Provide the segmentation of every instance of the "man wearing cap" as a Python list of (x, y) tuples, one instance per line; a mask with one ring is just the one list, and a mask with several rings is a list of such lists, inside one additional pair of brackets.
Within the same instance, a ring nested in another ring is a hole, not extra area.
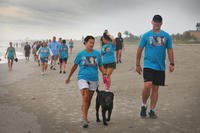
[[(166, 50), (167, 50), (169, 61), (170, 62), (169, 67), (169, 72), (173, 72), (174, 70), (174, 57), (172, 45), (172, 41), (170, 35), (166, 32), (162, 30), (161, 31), (162, 21), (162, 17), (159, 15), (155, 15), (152, 20), (152, 24), (153, 28), (149, 31), (142, 35), (141, 39), (139, 43), (139, 46), (137, 50), (136, 59), (136, 72), (140, 74), (143, 72), (144, 84), (144, 88), (142, 92), (142, 103), (140, 115), (143, 118), (147, 116), (147, 107), (146, 103), (150, 96), (150, 108), (149, 113), (148, 113), (150, 118), (157, 118), (155, 111), (156, 104), (158, 99), (158, 94), (159, 86), (164, 86), (165, 84), (165, 68)], [(140, 64), (140, 61), (143, 49), (145, 49), (144, 58), (144, 63), (143, 70)]]

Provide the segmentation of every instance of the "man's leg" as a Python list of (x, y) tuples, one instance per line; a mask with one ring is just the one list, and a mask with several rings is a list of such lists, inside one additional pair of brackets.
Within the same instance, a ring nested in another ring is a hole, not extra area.
[(66, 62), (68, 61), (64, 61), (63, 64), (63, 73), (66, 73)]
[(156, 113), (155, 115), (155, 110), (154, 110), (156, 106), (158, 99), (158, 94), (159, 86), (153, 85), (152, 84), (151, 97), (150, 95), (151, 99), (150, 104), (150, 109), (149, 114), (150, 118), (156, 119), (157, 117)]
[(151, 96), (150, 109), (155, 109), (158, 99), (158, 94), (159, 86), (153, 85), (152, 86)]
[(149, 98), (152, 86), (152, 82), (150, 80), (149, 82), (145, 82), (144, 84), (144, 88), (142, 92), (142, 101), (144, 105), (146, 105), (148, 98)]
[(60, 67), (60, 73), (62, 73), (62, 69), (63, 61), (62, 62), (60, 58), (60, 65), (59, 63)]
[(147, 105), (146, 104), (150, 95), (150, 94), (152, 87), (152, 82), (150, 81), (146, 82), (144, 82), (144, 88), (142, 92), (142, 104), (141, 109), (140, 116), (143, 118), (147, 116), (146, 112), (147, 108)]

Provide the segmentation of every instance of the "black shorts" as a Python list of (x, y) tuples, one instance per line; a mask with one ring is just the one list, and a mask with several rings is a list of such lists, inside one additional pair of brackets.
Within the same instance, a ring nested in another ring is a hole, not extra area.
[(65, 62), (66, 63), (67, 62), (67, 58), (63, 58), (62, 60), (60, 57), (59, 62), (61, 63)]
[(143, 70), (143, 74), (144, 82), (146, 82), (151, 81), (153, 85), (162, 86), (166, 85), (165, 84), (165, 71), (161, 71), (155, 70), (148, 68), (144, 68)]
[(116, 62), (113, 63), (105, 64), (103, 64), (103, 65), (105, 69), (110, 68), (116, 69)]
[(115, 51), (116, 49), (116, 51), (121, 50), (122, 50), (122, 47), (116, 47)]

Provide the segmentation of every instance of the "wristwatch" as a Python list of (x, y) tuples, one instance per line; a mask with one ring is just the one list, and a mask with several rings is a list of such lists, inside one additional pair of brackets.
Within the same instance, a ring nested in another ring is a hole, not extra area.
[(175, 64), (174, 63), (170, 63), (171, 66), (175, 66)]

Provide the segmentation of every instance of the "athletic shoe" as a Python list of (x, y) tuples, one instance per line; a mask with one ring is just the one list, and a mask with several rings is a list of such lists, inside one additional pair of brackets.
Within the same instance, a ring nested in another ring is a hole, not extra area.
[(88, 128), (88, 122), (85, 120), (83, 120), (82, 127), (84, 128)]
[(157, 114), (156, 116), (155, 111), (151, 110), (149, 112), (149, 117), (153, 119), (156, 119), (157, 118)]
[(143, 119), (144, 118), (148, 115), (146, 113), (147, 107), (143, 106), (141, 106), (141, 110), (140, 115)]

